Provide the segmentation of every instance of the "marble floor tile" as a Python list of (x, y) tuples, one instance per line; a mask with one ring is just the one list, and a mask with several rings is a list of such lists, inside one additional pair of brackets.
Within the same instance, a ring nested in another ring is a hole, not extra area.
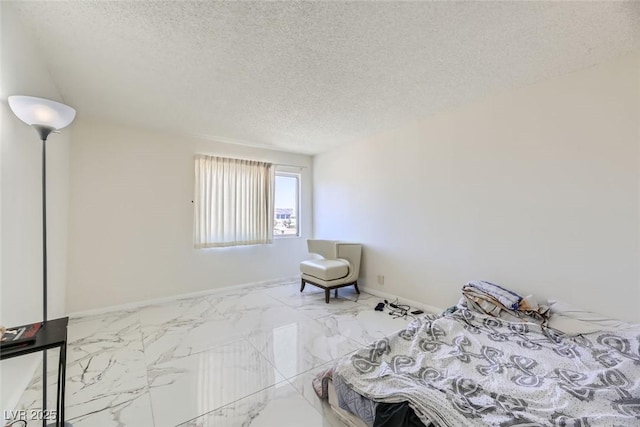
[(102, 314), (85, 316), (77, 318), (70, 318), (68, 328), (68, 342), (72, 343), (80, 340), (93, 338), (97, 340), (113, 334), (124, 335), (137, 331), (139, 321), (138, 310), (123, 310)]
[[(325, 403), (317, 398), (311, 387), (311, 381), (318, 371), (363, 345), (406, 326), (408, 320), (398, 319), (372, 310), (380, 298), (364, 293), (359, 295), (351, 288), (339, 289), (339, 298), (331, 298), (330, 304), (325, 304), (323, 290), (308, 284), (301, 294), (298, 278), (281, 281), (268, 281), (252, 287), (236, 288), (223, 292), (151, 305), (136, 309), (82, 317), (70, 320), (67, 373), (66, 417), (75, 427), (130, 426), (134, 427), (195, 426), (316, 426), (345, 427)], [(18, 409), (39, 409), (41, 405), (42, 383), (39, 370), (23, 395)], [(48, 352), (48, 408), (54, 407), (58, 352)]]
[(315, 319), (331, 315), (364, 311), (373, 311), (373, 308), (341, 297), (335, 298), (332, 297), (329, 304), (325, 303), (324, 296), (317, 295), (318, 297), (314, 299), (309, 298), (295, 308), (298, 312), (310, 318)]
[(270, 288), (262, 291), (261, 294), (267, 295), (279, 300), (284, 301), (290, 299), (303, 299), (309, 296), (309, 295), (318, 294), (324, 295), (324, 290), (318, 287), (310, 285), (305, 286), (304, 291), (300, 292), (300, 284), (298, 280), (294, 283)]
[(155, 427), (174, 426), (216, 409), (285, 380), (282, 376), (248, 341), (243, 340), (238, 342), (214, 348), (204, 352), (149, 367), (148, 374)]
[(67, 409), (66, 421), (70, 422), (75, 427), (99, 427), (141, 426), (153, 426), (154, 424), (151, 405), (150, 395), (147, 387), (137, 390), (131, 390), (115, 393), (107, 393), (74, 408)]
[[(81, 398), (69, 401), (71, 395), (67, 394), (65, 409), (65, 420), (75, 427), (85, 427), (154, 426), (148, 389), (145, 385), (143, 388), (112, 392), (107, 390), (103, 393), (96, 395), (89, 399)], [(22, 397), (19, 409), (26, 410), (40, 410), (42, 396), (40, 383), (38, 386), (27, 389)], [(55, 406), (55, 384), (51, 381), (48, 387), (48, 409), (52, 410)], [(41, 425), (39, 421), (30, 420), (28, 426), (34, 426)]]
[(207, 296), (205, 297), (189, 298), (167, 303), (151, 305), (141, 308), (138, 313), (140, 324), (144, 327), (155, 327), (163, 329), (167, 332), (176, 331), (182, 331), (183, 327), (192, 325), (195, 322), (203, 322), (209, 320), (217, 320), (225, 318), (216, 310), (216, 303)]
[(293, 276), (288, 278), (282, 279), (277, 279), (263, 282), (247, 287), (253, 291), (289, 285), (295, 284), (300, 282), (300, 278), (297, 276)]
[(305, 319), (269, 329), (259, 329), (254, 331), (247, 336), (247, 340), (257, 348), (284, 377), (290, 378), (308, 370), (349, 353), (360, 347), (358, 343), (334, 331), (311, 319)]
[(168, 330), (151, 326), (142, 327), (145, 361), (148, 366), (165, 363), (174, 359), (186, 357), (205, 351), (218, 346), (242, 340), (243, 334), (239, 333), (233, 323), (223, 318), (218, 320), (196, 321), (183, 325), (179, 328), (172, 328)]
[(408, 318), (395, 318), (385, 311), (383, 312), (370, 309), (368, 310), (347, 312), (330, 315), (316, 319), (316, 320), (334, 333), (339, 333), (363, 345), (369, 344), (379, 339), (405, 328), (412, 319)]
[[(86, 408), (86, 404), (103, 405), (102, 410), (108, 409), (112, 399), (121, 394), (134, 396), (143, 392), (147, 387), (146, 367), (143, 350), (140, 320), (137, 311), (121, 311), (97, 316), (91, 316), (73, 320), (69, 326), (70, 341), (67, 349), (66, 396), (66, 414), (69, 419), (82, 415)], [(52, 365), (48, 374), (56, 373), (57, 365)]]
[(71, 319), (68, 328), (68, 339), (67, 362), (71, 364), (81, 359), (86, 359), (106, 351), (126, 347), (142, 351), (140, 323), (138, 313), (133, 311), (121, 311), (102, 315), (85, 317), (77, 319)]
[[(74, 361), (67, 363), (65, 419), (70, 420), (92, 413), (115, 411), (114, 405), (124, 408), (131, 405), (126, 402), (135, 400), (141, 395), (147, 393), (147, 375), (141, 343), (138, 343), (138, 349), (118, 346), (111, 349), (93, 352), (82, 350), (80, 355), (75, 355)], [(41, 374), (39, 370), (21, 397), (20, 409), (41, 409), (42, 389)], [(48, 360), (47, 391), (47, 405), (49, 409), (55, 408), (57, 372), (57, 352), (50, 350)], [(131, 414), (141, 410), (138, 403), (126, 414)], [(74, 349), (68, 348), (68, 356), (73, 355)], [(111, 416), (118, 418), (118, 414), (114, 412)]]
[(375, 307), (378, 303), (383, 301), (385, 299), (362, 291), (358, 295), (353, 287), (347, 287), (339, 289), (339, 296), (342, 298), (351, 300), (371, 307)]
[[(316, 318), (340, 312), (364, 310), (370, 307), (355, 302), (351, 292), (346, 290), (352, 288), (342, 288), (338, 290), (338, 298), (334, 298), (335, 290), (331, 291), (330, 303), (326, 305), (324, 290), (318, 287), (307, 284), (302, 292), (300, 292), (300, 286), (298, 282), (296, 284), (271, 288), (259, 293), (269, 296), (297, 310), (310, 318)], [(349, 298), (343, 297), (343, 294), (351, 297)]]
[(245, 336), (258, 330), (270, 331), (274, 328), (293, 323), (309, 319), (303, 315), (298, 310), (279, 303), (275, 305), (265, 305), (243, 310), (239, 310), (228, 313), (227, 319), (233, 326), (236, 332)]
[(330, 426), (316, 409), (292, 386), (288, 382), (276, 385), (244, 398), (210, 413), (185, 423), (180, 427), (240, 427), (244, 426), (261, 427), (319, 427)]
[(261, 310), (270, 307), (282, 307), (284, 304), (277, 300), (259, 292), (251, 292), (247, 293), (224, 295), (220, 295), (212, 296), (211, 299), (215, 301), (216, 311), (226, 318), (229, 318), (245, 312), (251, 312), (257, 309)]
[(146, 376), (146, 366), (144, 362), (144, 355), (141, 347), (137, 348), (131, 347), (123, 347), (97, 353), (86, 356), (72, 363), (67, 364), (67, 399), (68, 403), (82, 402), (92, 396), (104, 394), (106, 392), (116, 392), (125, 390), (140, 389), (147, 385)]
[[(39, 365), (28, 385), (21, 396), (17, 409), (22, 410), (42, 410), (42, 363), (39, 361)], [(47, 409), (50, 410), (56, 407), (57, 373), (59, 351), (47, 351), (47, 358), (48, 369), (47, 378)]]
[(186, 357), (219, 345), (230, 343), (241, 339), (242, 335), (236, 332), (232, 324), (221, 314), (216, 309), (216, 301), (208, 297), (203, 297), (144, 307), (140, 312), (141, 333), (145, 359), (147, 365), (164, 363), (174, 358)]
[(67, 365), (66, 394), (66, 418), (71, 421), (78, 419), (73, 425), (92, 425), (119, 426), (123, 420), (148, 420), (150, 408), (146, 367), (140, 341), (136, 346), (116, 348), (109, 351), (104, 351), (87, 355)]

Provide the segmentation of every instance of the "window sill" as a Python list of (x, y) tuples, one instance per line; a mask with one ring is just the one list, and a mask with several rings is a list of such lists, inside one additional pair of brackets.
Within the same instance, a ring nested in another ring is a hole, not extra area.
[(290, 239), (301, 238), (301, 236), (299, 235), (274, 235), (273, 238), (274, 240), (279, 239)]

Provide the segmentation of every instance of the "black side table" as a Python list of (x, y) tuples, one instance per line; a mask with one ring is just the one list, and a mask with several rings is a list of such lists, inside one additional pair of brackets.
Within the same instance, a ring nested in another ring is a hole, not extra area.
[[(60, 348), (60, 353), (58, 370), (57, 393), (56, 426), (64, 426), (65, 390), (66, 366), (67, 334), (68, 317), (50, 320), (43, 324), (36, 336), (36, 341), (28, 344), (15, 346), (0, 350), (0, 360), (8, 359), (36, 352), (44, 351), (58, 347)], [(46, 394), (46, 373), (43, 373), (43, 401)], [(46, 426), (46, 400), (43, 403), (43, 426)]]

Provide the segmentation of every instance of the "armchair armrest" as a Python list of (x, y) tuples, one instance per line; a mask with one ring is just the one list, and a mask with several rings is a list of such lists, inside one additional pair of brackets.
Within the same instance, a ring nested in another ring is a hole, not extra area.
[(350, 264), (349, 273), (349, 278), (352, 278), (353, 280), (357, 280), (359, 273), (361, 258), (362, 249), (362, 245), (354, 243), (338, 242), (336, 245), (336, 253), (338, 259), (344, 259)]

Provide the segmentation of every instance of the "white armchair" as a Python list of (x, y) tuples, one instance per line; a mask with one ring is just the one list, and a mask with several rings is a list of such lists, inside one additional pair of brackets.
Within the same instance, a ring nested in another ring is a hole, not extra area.
[(308, 283), (321, 288), (325, 289), (325, 302), (329, 303), (331, 289), (335, 290), (334, 298), (338, 296), (338, 288), (354, 285), (356, 293), (360, 293), (357, 284), (359, 272), (362, 248), (361, 244), (341, 242), (330, 240), (316, 240), (308, 239), (308, 252), (320, 255), (322, 259), (316, 259), (300, 262), (301, 278), (301, 287), (300, 292), (304, 291), (305, 284)]

